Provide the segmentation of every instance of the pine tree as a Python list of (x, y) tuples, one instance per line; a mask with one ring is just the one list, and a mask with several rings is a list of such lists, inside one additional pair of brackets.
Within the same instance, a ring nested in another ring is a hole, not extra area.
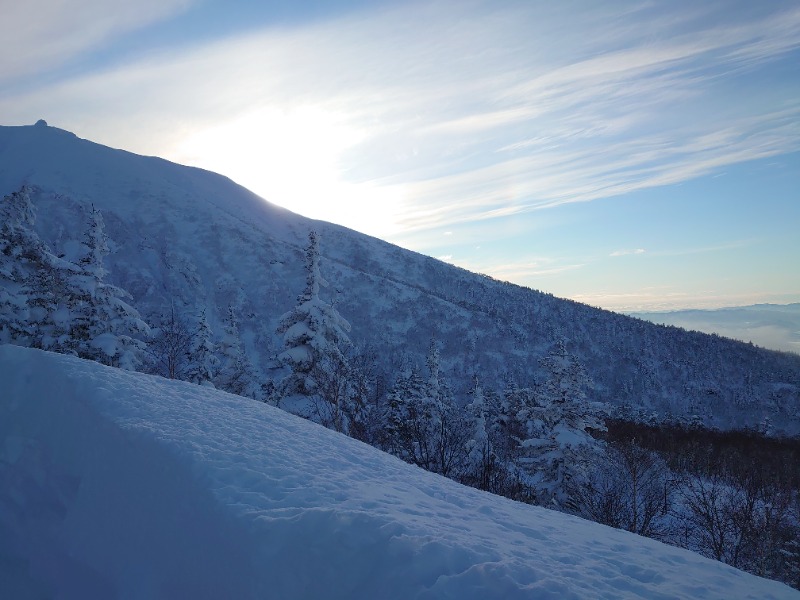
[(580, 361), (573, 355), (567, 351), (564, 339), (559, 339), (549, 354), (539, 362), (547, 374), (544, 392), (550, 401), (563, 404), (570, 403), (578, 403), (586, 399), (586, 390), (591, 383)]
[(417, 367), (413, 365), (406, 368), (398, 378), (387, 397), (386, 450), (408, 462), (427, 468), (432, 464), (429, 458), (428, 426), (431, 416), (425, 409), (424, 399), (427, 392), (425, 383)]
[(525, 438), (520, 445), (521, 452), (520, 463), (531, 476), (531, 481), (539, 496), (539, 503), (568, 508), (571, 492), (581, 485), (587, 475), (592, 456), (601, 444), (590, 435), (592, 430), (606, 430), (601, 417), (601, 407), (595, 403), (586, 401), (586, 389), (590, 382), (579, 360), (567, 351), (564, 340), (559, 340), (549, 354), (540, 361), (546, 373), (545, 382), (535, 395), (533, 404), (519, 413), (520, 418), (525, 420)]
[(437, 342), (432, 338), (427, 359), (429, 378), (425, 398), (425, 413), (430, 415), (430, 438), (433, 454), (433, 463), (429, 469), (448, 477), (459, 475), (463, 469), (467, 458), (466, 444), (469, 437), (468, 425), (461, 410), (455, 406), (455, 401), (446, 379), (441, 372), (440, 354)]
[(206, 316), (206, 311), (203, 307), (198, 315), (196, 329), (193, 336), (188, 355), (186, 375), (188, 380), (194, 383), (213, 387), (213, 381), (219, 365), (219, 360), (215, 353), (216, 348), (213, 342), (213, 335)]
[(348, 435), (371, 445), (378, 447), (383, 433), (385, 411), (384, 398), (381, 392), (382, 378), (377, 369), (377, 355), (374, 349), (370, 347), (356, 349), (351, 347), (348, 357), (348, 366), (350, 395), (347, 418), (349, 426)]
[(224, 334), (218, 348), (222, 356), (219, 372), (216, 377), (217, 387), (238, 395), (254, 396), (255, 383), (252, 364), (242, 348), (236, 313), (233, 305), (229, 305), (228, 310), (224, 323)]
[(30, 196), (31, 188), (23, 187), (18, 191), (4, 197), (0, 203), (0, 343), (11, 343), (21, 345), (34, 345), (34, 333), (30, 321), (30, 301), (33, 294), (31, 284), (36, 273), (46, 265), (48, 253), (33, 228), (35, 221), (35, 212)]
[(516, 464), (521, 454), (522, 444), (528, 436), (528, 424), (531, 412), (535, 404), (535, 393), (533, 389), (528, 387), (522, 388), (514, 381), (510, 381), (501, 396), (496, 418), (496, 426), (499, 431), (499, 443), (495, 445), (497, 453), (505, 463)]
[(487, 409), (482, 388), (476, 379), (472, 393), (472, 401), (466, 408), (471, 434), (467, 444), (467, 468), (465, 473), (467, 482), (480, 489), (491, 490), (492, 471), (496, 463), (496, 458), (490, 436), (490, 416)]
[(35, 211), (31, 198), (32, 188), (24, 187), (19, 191), (5, 197), (0, 205), (0, 282), (0, 341), (64, 353), (77, 354), (78, 342), (71, 334), (79, 287), (75, 280), (81, 270), (79, 266), (55, 256), (40, 239), (33, 228)]
[(149, 326), (144, 322), (136, 309), (127, 302), (132, 298), (126, 291), (119, 287), (104, 281), (107, 271), (103, 263), (109, 252), (104, 222), (100, 211), (92, 207), (84, 242), (84, 253), (79, 262), (79, 272), (67, 273), (67, 288), (68, 308), (74, 315), (70, 324), (70, 337), (78, 355), (109, 365), (135, 371), (142, 362), (146, 345), (142, 339), (150, 335)]
[[(346, 369), (347, 363), (343, 350), (350, 342), (346, 332), (350, 331), (350, 325), (332, 305), (322, 300), (320, 296), (320, 288), (328, 286), (320, 272), (319, 236), (313, 230), (309, 235), (309, 245), (306, 250), (306, 286), (298, 298), (297, 306), (282, 316), (277, 331), (283, 335), (285, 349), (278, 357), (282, 364), (290, 369), (290, 374), (279, 384), (278, 401), (292, 396), (311, 397), (319, 392), (323, 379), (328, 375), (340, 373)], [(332, 403), (336, 398), (329, 398)]]
[(76, 307), (80, 293), (74, 279), (80, 272), (79, 266), (54, 256), (48, 252), (37, 267), (29, 281), (30, 292), (29, 303), (32, 324), (35, 334), (35, 347), (59, 353), (79, 355), (80, 344), (79, 339), (73, 336), (72, 328), (76, 318), (77, 311)]
[(469, 433), (464, 419), (457, 407), (440, 372), (439, 353), (436, 343), (432, 341), (427, 359), (428, 379), (424, 380), (415, 366), (400, 377), (388, 397), (388, 441), (390, 451), (405, 460), (428, 470), (452, 477), (459, 476), (467, 457), (467, 442)]
[(428, 368), (429, 375), (428, 384), (428, 394), (429, 398), (432, 403), (437, 403), (441, 401), (443, 394), (442, 386), (440, 382), (440, 354), (437, 343), (435, 338), (432, 338), (429, 345), (428, 355), (426, 359), (426, 364)]

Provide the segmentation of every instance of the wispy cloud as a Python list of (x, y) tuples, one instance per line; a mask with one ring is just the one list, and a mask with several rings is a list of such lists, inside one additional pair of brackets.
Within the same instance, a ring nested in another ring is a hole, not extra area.
[(15, 78), (53, 69), (84, 53), (110, 41), (114, 37), (146, 26), (184, 10), (196, 0), (139, 0), (132, 2), (125, 0), (77, 0), (68, 2), (47, 0), (27, 0), (23, 2), (3, 1), (0, 34), (5, 49), (0, 55), (0, 84), (7, 83)]
[[(219, 170), (278, 203), (296, 186), (307, 196), (322, 191), (302, 188), (307, 170), (327, 172), (324, 189), (338, 189), (337, 220), (352, 226), (368, 204), (382, 207), (397, 231), (418, 231), (539, 210), (571, 202), (585, 202), (693, 179), (737, 163), (800, 150), (800, 89), (788, 80), (766, 94), (748, 79), (756, 67), (786, 58), (800, 46), (800, 11), (791, 2), (750, 9), (745, 19), (723, 4), (691, 8), (669, 3), (621, 7), (585, 2), (580, 9), (524, 3), (495, 6), (458, 2), (419, 3), (378, 10), (294, 29), (270, 29), (176, 53), (171, 52), (0, 100), (0, 113), (22, 123), (42, 117), (105, 143)], [(190, 140), (212, 131), (226, 151), (202, 156)], [(103, 28), (101, 36), (134, 22), (122, 19)], [(303, 128), (302, 111), (315, 115), (316, 129)], [(726, 85), (741, 80), (734, 103)], [(287, 158), (287, 139), (300, 141)], [(304, 161), (308, 163), (292, 170), (285, 161)], [(177, 10), (185, 2), (176, 0), (163, 10)], [(149, 18), (160, 15), (152, 4)]]
[(522, 258), (517, 261), (485, 261), (481, 262), (466, 260), (453, 261), (457, 265), (469, 270), (486, 274), (503, 281), (534, 282), (540, 278), (577, 270), (587, 266), (583, 263), (579, 263), (546, 257), (540, 258)]
[(696, 246), (684, 248), (677, 250), (651, 252), (655, 256), (670, 256), (670, 257), (719, 252), (748, 247), (758, 243), (758, 240), (752, 239), (743, 239), (741, 240), (736, 240), (721, 244), (706, 246)]
[(631, 249), (619, 250), (615, 251), (610, 254), (611, 257), (617, 257), (631, 255), (638, 255), (646, 253), (645, 249), (638, 248), (636, 249)]

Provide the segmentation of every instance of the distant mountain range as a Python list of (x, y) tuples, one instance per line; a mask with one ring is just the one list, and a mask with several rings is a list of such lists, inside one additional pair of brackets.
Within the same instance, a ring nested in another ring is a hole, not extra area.
[(542, 376), (539, 361), (560, 339), (582, 363), (594, 383), (590, 397), (635, 418), (676, 421), (689, 420), (720, 428), (761, 428), (767, 420), (773, 433), (800, 434), (800, 356), (766, 350), (752, 345), (617, 314), (469, 272), (336, 225), (304, 218), (267, 202), (221, 175), (95, 144), (41, 123), (24, 127), (0, 127), (0, 194), (10, 194), (25, 184), (32, 186), (39, 235), (58, 254), (82, 235), (91, 205), (102, 211), (110, 241), (109, 280), (132, 294), (135, 307), (151, 322), (175, 306), (190, 315), (205, 308), (212, 330), (220, 337), (225, 313), (231, 308), (238, 314), (243, 344), (261, 379), (273, 378), (282, 341), (275, 331), (281, 315), (293, 307), (304, 285), (303, 250), (311, 228), (321, 235), (322, 273), (331, 285), (322, 293), (352, 325), (351, 338), (359, 347), (371, 349), (388, 385), (404, 364), (423, 363), (433, 336), (440, 347), (443, 372), (457, 397), (465, 398), (476, 376), (486, 390), (529, 385)]
[(714, 333), (775, 350), (794, 352), (800, 354), (800, 302), (786, 305), (764, 304), (708, 310), (699, 309), (656, 312), (635, 312), (627, 314), (656, 323), (670, 325), (707, 333)]

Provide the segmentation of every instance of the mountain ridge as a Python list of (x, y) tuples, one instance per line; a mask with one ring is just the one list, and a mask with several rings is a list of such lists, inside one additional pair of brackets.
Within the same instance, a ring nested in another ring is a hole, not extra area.
[(759, 428), (768, 417), (776, 434), (800, 434), (800, 359), (712, 336), (655, 325), (470, 272), (337, 225), (308, 219), (265, 201), (222, 175), (102, 146), (50, 126), (0, 127), (0, 193), (9, 194), (25, 183), (35, 186), (34, 202), (39, 208), (37, 231), (58, 252), (68, 240), (79, 237), (88, 205), (96, 205), (103, 213), (114, 252), (109, 261), (110, 281), (127, 289), (144, 316), (158, 315), (173, 301), (189, 310), (208, 306), (212, 328), (219, 330), (226, 307), (234, 306), (241, 316), (243, 342), (264, 378), (277, 367), (273, 359), (282, 344), (275, 331), (279, 317), (293, 306), (303, 280), (302, 251), (308, 231), (315, 228), (322, 236), (322, 269), (331, 286), (326, 293), (353, 325), (353, 340), (378, 352), (381, 369), (390, 376), (406, 361), (422, 363), (432, 335), (442, 346), (442, 364), (457, 394), (463, 395), (477, 374), (485, 386), (498, 388), (514, 381), (524, 386), (538, 378), (538, 361), (555, 341), (564, 338), (594, 379), (593, 398), (638, 418), (686, 419), (716, 428)]

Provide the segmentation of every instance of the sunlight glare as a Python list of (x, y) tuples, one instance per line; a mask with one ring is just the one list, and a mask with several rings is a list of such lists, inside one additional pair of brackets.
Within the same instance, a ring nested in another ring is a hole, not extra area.
[(288, 111), (271, 108), (261, 109), (191, 134), (180, 142), (172, 154), (173, 160), (218, 172), (230, 178), (271, 202), (308, 217), (340, 224), (377, 237), (392, 235), (399, 228), (396, 224), (403, 197), (400, 191), (370, 183), (356, 183), (345, 181), (340, 163), (343, 153), (363, 140), (367, 133), (350, 125), (345, 117), (316, 107), (307, 106)]

